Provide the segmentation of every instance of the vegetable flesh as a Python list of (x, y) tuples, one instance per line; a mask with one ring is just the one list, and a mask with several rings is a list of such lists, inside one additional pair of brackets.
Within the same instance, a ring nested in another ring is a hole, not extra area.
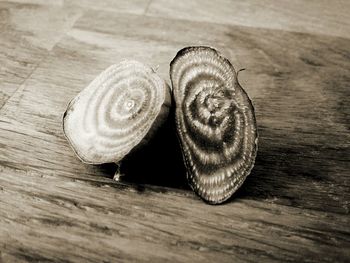
[(207, 47), (189, 47), (179, 51), (171, 64), (170, 73), (176, 108), (176, 125), (186, 167), (189, 184), (198, 195), (207, 202), (213, 204), (219, 204), (230, 198), (242, 184), (254, 165), (257, 149), (257, 129), (253, 106), (248, 96), (238, 82), (236, 73), (231, 63), (214, 49)]
[(123, 61), (118, 64), (109, 67), (98, 76), (70, 102), (64, 116), (63, 122), (64, 132), (74, 151), (83, 162), (95, 164), (118, 162), (133, 150), (147, 141), (167, 117), (171, 101), (169, 87), (151, 68), (136, 61)]

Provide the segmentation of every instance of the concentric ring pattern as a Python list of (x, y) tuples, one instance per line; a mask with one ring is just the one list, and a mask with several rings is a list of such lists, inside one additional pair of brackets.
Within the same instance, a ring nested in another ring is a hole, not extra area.
[(208, 47), (189, 47), (180, 51), (172, 62), (170, 72), (176, 106), (176, 120), (177, 130), (182, 148), (185, 162), (188, 170), (187, 176), (190, 184), (196, 193), (206, 201), (213, 204), (221, 203), (229, 198), (241, 185), (253, 166), (257, 149), (257, 131), (253, 107), (250, 100), (245, 92), (240, 86), (237, 80), (237, 75), (232, 65), (215, 50)]
[(137, 61), (125, 61), (111, 66), (103, 72), (71, 102), (65, 115), (64, 120), (64, 128), (66, 136), (77, 154), (84, 162), (91, 163), (99, 163), (118, 162), (137, 145), (138, 145), (150, 130), (162, 108), (167, 96), (168, 88), (165, 82), (150, 68)]

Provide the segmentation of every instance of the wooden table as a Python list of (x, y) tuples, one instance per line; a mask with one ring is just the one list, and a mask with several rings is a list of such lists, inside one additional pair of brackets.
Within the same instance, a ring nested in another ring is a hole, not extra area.
[[(123, 262), (128, 261), (145, 262), (350, 262), (350, 257), (350, 38), (350, 1), (274, 1), (270, 0), (220, 1), (157, 0), (115, 1), (14, 0), (0, 2), (0, 262), (34, 261), (47, 262)], [(151, 152), (143, 167), (145, 172), (132, 176), (127, 174), (120, 183), (112, 179), (115, 169), (114, 165), (94, 166), (82, 164), (74, 155), (62, 133), (61, 119), (68, 102), (102, 70), (124, 58), (133, 58), (158, 68), (158, 73), (169, 82), (169, 63), (181, 47), (200, 44), (214, 46), (227, 56), (237, 69), (246, 68), (238, 77), (254, 102), (260, 135), (259, 151), (254, 169), (232, 202), (217, 206), (207, 205), (197, 198), (185, 184), (185, 174), (173, 152), (177, 144)], [(166, 166), (161, 169), (159, 156), (163, 156)]]

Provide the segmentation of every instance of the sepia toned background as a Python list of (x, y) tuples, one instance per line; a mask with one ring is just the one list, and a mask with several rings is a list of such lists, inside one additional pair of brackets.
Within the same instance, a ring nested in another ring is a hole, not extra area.
[[(95, 1), (81, 0), (0, 0), (0, 262), (123, 262), (127, 261), (150, 262), (348, 262), (350, 258), (350, 39), (350, 1), (299, 0), (295, 1), (176, 0)], [(219, 206), (211, 206), (202, 202), (187, 186), (184, 171), (176, 153), (178, 146), (169, 139), (169, 148), (146, 149), (148, 158), (142, 162), (141, 171), (128, 175), (120, 182), (113, 181), (114, 165), (92, 166), (83, 164), (74, 155), (63, 135), (61, 121), (68, 102), (103, 70), (124, 58), (133, 58), (158, 69), (158, 73), (169, 83), (169, 64), (179, 49), (192, 45), (208, 45), (216, 48), (228, 57), (237, 70), (245, 68), (239, 75), (240, 82), (254, 102), (260, 139), (256, 165), (240, 190), (230, 202)]]

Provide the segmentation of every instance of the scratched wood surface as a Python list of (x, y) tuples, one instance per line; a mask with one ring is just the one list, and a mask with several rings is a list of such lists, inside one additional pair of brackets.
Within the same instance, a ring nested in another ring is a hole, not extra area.
[[(311, 1), (292, 4), (286, 1), (273, 6), (271, 1), (219, 1), (214, 6), (212, 1), (178, 1), (171, 3), (159, 0), (117, 1), (100, 1), (96, 4), (83, 0), (66, 1), (12, 0), (0, 3), (0, 262), (123, 262), (127, 261), (146, 262), (348, 262), (350, 258), (350, 116), (350, 30), (347, 15), (350, 10), (348, 1), (337, 1), (329, 7), (325, 1)], [(125, 161), (125, 175), (119, 183), (112, 180), (116, 168), (112, 165), (92, 166), (83, 164), (75, 157), (62, 133), (61, 118), (69, 101), (106, 67), (125, 58), (134, 58), (158, 69), (158, 73), (169, 82), (169, 63), (179, 49), (185, 46), (198, 44), (214, 46), (227, 56), (237, 69), (246, 68), (238, 77), (255, 104), (260, 137), (259, 150), (255, 168), (233, 200), (221, 206), (207, 206), (193, 194), (186, 185), (184, 170), (171, 121), (163, 129), (152, 144)]]

